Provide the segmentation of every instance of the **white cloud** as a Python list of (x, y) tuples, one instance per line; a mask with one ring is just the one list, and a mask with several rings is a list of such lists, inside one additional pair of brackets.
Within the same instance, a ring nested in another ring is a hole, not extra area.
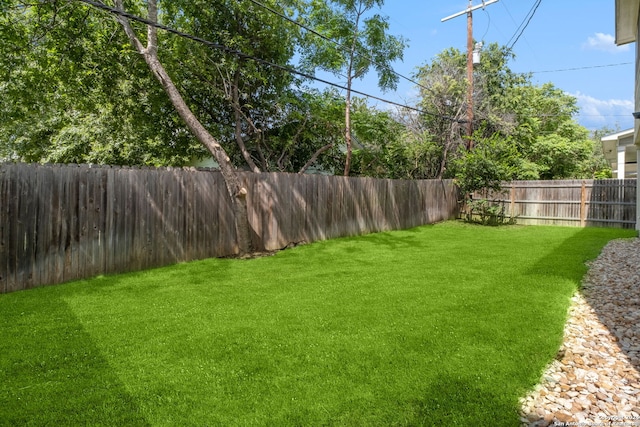
[(587, 41), (582, 44), (582, 48), (586, 50), (592, 50), (601, 51), (609, 53), (618, 53), (625, 52), (629, 50), (629, 44), (624, 45), (620, 46), (616, 46), (615, 41), (615, 37), (609, 34), (600, 33), (596, 33), (594, 36), (588, 37)]
[(571, 95), (577, 98), (577, 104), (580, 109), (578, 120), (580, 124), (590, 129), (596, 129), (605, 127), (625, 129), (633, 127), (633, 118), (631, 113), (634, 111), (634, 103), (632, 99), (627, 100), (613, 99), (606, 100), (598, 99), (582, 93), (578, 92)]

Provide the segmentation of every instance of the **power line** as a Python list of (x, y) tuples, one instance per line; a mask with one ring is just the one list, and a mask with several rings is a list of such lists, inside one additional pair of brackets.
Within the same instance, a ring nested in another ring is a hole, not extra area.
[(589, 66), (570, 68), (565, 69), (549, 70), (530, 72), (533, 74), (547, 73), (558, 72), (572, 71), (592, 69), (618, 66), (634, 64), (633, 62), (627, 62), (623, 63), (611, 64), (599, 65)]
[(478, 40), (483, 41), (488, 32), (492, 24), (491, 21), (491, 16), (485, 7), (483, 10), (485, 13), (488, 19), (487, 25), (484, 33), (480, 39)]
[[(170, 27), (107, 5), (93, 0), (76, 0), (81, 2), (116, 15), (160, 29), (176, 35), (228, 53), (243, 59), (253, 60), (258, 63), (284, 71), (307, 79), (312, 80), (343, 90), (350, 90), (342, 85), (322, 79), (307, 73), (299, 71), (293, 68), (274, 63), (242, 52), (236, 49), (195, 36), (180, 31)], [(428, 115), (439, 117), (460, 123), (466, 123), (466, 120), (458, 119), (441, 115), (389, 100), (357, 90), (352, 88), (350, 92), (405, 109)]]
[(577, 117), (623, 117), (628, 118), (632, 115), (630, 114), (576, 114)]
[[(511, 21), (514, 25), (517, 25), (515, 19), (508, 6), (507, 5), (507, 0), (504, 0), (500, 1), (500, 5), (501, 4), (508, 15)], [(500, 26), (494, 26), (494, 27), (501, 35), (505, 40), (506, 38), (504, 34), (501, 30)], [(529, 43), (525, 37), (525, 42), (534, 55), (535, 57), (536, 55), (534, 50)], [(503, 45), (508, 46), (509, 42), (513, 39), (513, 36)], [(522, 24), (522, 22), (517, 28), (519, 29)], [(516, 0), (519, 1), (524, 1), (522, 0)]]
[[(310, 28), (299, 22), (262, 3), (256, 0), (248, 0), (252, 3), (292, 23), (322, 39), (333, 44), (344, 52), (349, 52), (349, 48), (334, 40), (326, 36), (314, 29)], [(372, 57), (365, 53), (359, 52), (357, 53), (363, 56), (373, 64), (379, 67), (386, 69), (395, 75), (427, 90), (427, 88), (422, 85), (418, 82), (397, 72), (392, 68), (386, 65), (377, 63)]]
[[(244, 53), (236, 49), (195, 36), (180, 31), (167, 26), (106, 5), (102, 3), (91, 0), (77, 0), (81, 2), (102, 10), (148, 25), (158, 28), (181, 37), (189, 39), (216, 49), (218, 49), (245, 59), (249, 59), (281, 70), (343, 90), (348, 90), (344, 86), (301, 72), (290, 67), (284, 66), (250, 55)], [(356, 90), (350, 90), (354, 93), (392, 105), (412, 111), (453, 121), (459, 123), (467, 123), (467, 121), (435, 113), (433, 113), (410, 106), (385, 99)], [(578, 70), (593, 68), (617, 66), (632, 64), (631, 62), (624, 63), (566, 69), (531, 72), (534, 73), (541, 73)], [(582, 113), (577, 116), (587, 116)], [(620, 115), (621, 118), (627, 115)]]
[[(515, 37), (515, 41), (509, 47), (509, 49), (513, 49), (513, 48), (531, 21), (537, 10), (542, 0), (537, 0), (534, 4), (525, 18), (516, 31), (507, 44)], [(526, 19), (526, 24), (524, 23)], [(517, 38), (516, 35), (517, 33)]]

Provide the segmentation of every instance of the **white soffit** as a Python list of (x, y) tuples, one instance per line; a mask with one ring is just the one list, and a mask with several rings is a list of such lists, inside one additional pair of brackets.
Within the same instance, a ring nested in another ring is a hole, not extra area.
[(637, 41), (636, 40), (636, 33), (638, 29), (638, 15), (640, 8), (640, 0), (615, 0), (615, 21), (616, 44), (621, 45)]
[(624, 138), (631, 137), (634, 135), (634, 129), (632, 128), (627, 130), (626, 130), (613, 134), (608, 135), (601, 138), (601, 141), (616, 141), (620, 140)]

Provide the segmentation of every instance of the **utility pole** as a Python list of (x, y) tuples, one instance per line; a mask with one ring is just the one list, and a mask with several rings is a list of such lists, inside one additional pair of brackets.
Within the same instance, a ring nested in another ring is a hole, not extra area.
[(441, 19), (441, 23), (467, 13), (467, 77), (468, 81), (467, 96), (467, 134), (469, 138), (467, 147), (470, 151), (473, 147), (473, 142), (471, 138), (473, 131), (473, 121), (474, 117), (473, 104), (474, 81), (473, 76), (473, 33), (472, 12), (480, 8), (483, 8), (498, 1), (499, 0), (491, 0), (485, 1), (483, 0), (481, 5), (472, 6), (472, 0), (469, 0), (469, 4), (466, 10), (457, 13)]

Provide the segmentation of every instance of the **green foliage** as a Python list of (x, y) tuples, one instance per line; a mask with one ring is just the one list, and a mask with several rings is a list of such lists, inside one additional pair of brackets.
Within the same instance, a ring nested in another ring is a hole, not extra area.
[[(489, 138), (476, 139), (472, 150), (465, 150), (454, 162), (456, 182), (460, 189), (460, 194), (464, 197), (461, 201), (466, 220), (470, 222), (477, 222), (484, 225), (500, 225), (506, 223), (515, 224), (515, 219), (508, 217), (505, 213), (504, 204), (498, 200), (503, 197), (502, 184), (506, 181), (512, 180), (516, 176), (521, 162), (515, 145), (510, 139), (506, 139), (496, 134)], [(475, 199), (479, 195), (481, 199)]]
[[(611, 176), (611, 171), (602, 155), (598, 135), (592, 137), (571, 119), (577, 110), (576, 100), (551, 84), (532, 85), (530, 75), (513, 73), (507, 65), (514, 53), (496, 44), (487, 45), (475, 70), (474, 139), (503, 139), (502, 144), (512, 146), (507, 163), (495, 149), (471, 158), (461, 148), (466, 145), (466, 55), (453, 47), (444, 51), (415, 73), (421, 84), (419, 108), (430, 113), (422, 115), (401, 111), (394, 115), (369, 107), (361, 100), (344, 99), (337, 92), (308, 90), (300, 80), (283, 70), (159, 31), (159, 56), (191, 108), (211, 134), (221, 142), (236, 166), (249, 165), (255, 170), (297, 172), (312, 168), (333, 173), (345, 168), (343, 144), (346, 129), (350, 129), (354, 150), (351, 168), (356, 175), (397, 178), (455, 178), (471, 182), (471, 176), (487, 167), (483, 176), (473, 178), (479, 185), (490, 175), (526, 179), (586, 178)], [(129, 165), (184, 165), (208, 153), (191, 136), (160, 87), (113, 17), (79, 2), (25, 2), (21, 0), (3, 0), (0, 9), (0, 137), (0, 158), (36, 162), (106, 163)], [(265, 0), (265, 5), (310, 26), (339, 44), (332, 43), (308, 32), (253, 3), (231, 0), (197, 1), (171, 0), (160, 3), (159, 18), (163, 24), (276, 64), (289, 65), (298, 57), (309, 71), (320, 69), (347, 76), (348, 83), (375, 70), (380, 88), (394, 89), (398, 76), (389, 69), (394, 60), (401, 59), (406, 40), (388, 34), (388, 19), (373, 12), (384, 4), (382, 0)], [(135, 0), (127, 5), (129, 11), (144, 16), (146, 3)], [(144, 35), (143, 24), (133, 24)], [(501, 170), (508, 163), (509, 174)]]
[[(420, 82), (421, 108), (431, 113), (420, 116), (420, 125), (408, 127), (416, 140), (427, 132), (440, 148), (441, 176), (455, 178), (474, 192), (486, 185), (487, 191), (495, 187), (492, 183), (504, 176), (510, 179), (541, 179), (588, 178), (607, 175), (607, 167), (597, 141), (589, 139), (587, 130), (576, 123), (572, 117), (578, 110), (576, 99), (549, 83), (538, 86), (531, 84), (531, 75), (514, 73), (508, 68), (508, 62), (515, 57), (511, 51), (496, 44), (491, 44), (483, 49), (480, 64), (474, 67), (474, 127), (473, 140), (485, 140), (484, 146), (477, 156), (460, 149), (466, 144), (466, 130), (461, 124), (466, 118), (466, 54), (452, 48), (444, 51), (431, 63), (420, 68), (416, 75)], [(507, 155), (504, 149), (497, 149), (498, 145), (509, 146)], [(494, 141), (490, 150), (486, 143), (487, 138)]]
[(598, 179), (603, 179), (612, 178), (612, 173), (611, 166), (604, 156), (601, 138), (616, 132), (616, 131), (607, 128), (603, 128), (599, 130), (593, 131), (590, 136), (591, 152), (587, 159), (580, 163), (580, 169), (578, 174), (581, 178)]
[(185, 163), (191, 155), (202, 151), (195, 140), (188, 135), (159, 86), (115, 23), (93, 9), (79, 3), (42, 2), (33, 4), (11, 1), (6, 13), (0, 17), (0, 39), (8, 38), (11, 42), (3, 45), (5, 55), (0, 55), (0, 95), (6, 101), (0, 105), (0, 157), (27, 161), (161, 165)]
[[(192, 109), (214, 136), (221, 141), (237, 166), (243, 164), (263, 170), (292, 170), (277, 164), (277, 159), (282, 155), (287, 156), (278, 140), (264, 138), (264, 134), (277, 134), (282, 127), (293, 128), (299, 119), (299, 109), (311, 110), (316, 107), (301, 105), (309, 99), (293, 89), (300, 83), (287, 71), (247, 57), (242, 57), (174, 36), (164, 35), (162, 53), (166, 65), (187, 96)], [(239, 51), (248, 56), (287, 67), (293, 57), (300, 34), (300, 28), (269, 11), (251, 2), (240, 2), (233, 0), (216, 0), (213, 6), (210, 2), (174, 1), (167, 3), (163, 18), (170, 26)], [(301, 7), (302, 2), (293, 0), (282, 2), (268, 0), (260, 3), (284, 15), (291, 16)], [(301, 164), (308, 160), (304, 155), (310, 151), (308, 147), (297, 151), (301, 158), (294, 161)], [(315, 150), (322, 146), (320, 139), (315, 145)]]
[[(0, 19), (1, 36), (9, 42), (2, 45), (0, 95), (11, 100), (0, 107), (0, 157), (29, 161), (161, 165), (182, 165), (207, 153), (189, 134), (144, 62), (133, 49), (115, 19), (78, 2), (63, 6), (55, 2), (28, 4), (13, 0)], [(253, 169), (297, 172), (312, 167), (332, 172), (343, 165), (339, 142), (344, 133), (345, 123), (335, 107), (347, 108), (336, 92), (300, 91), (301, 82), (285, 70), (209, 47), (159, 30), (158, 43), (161, 60), (196, 115), (213, 136), (220, 140), (236, 165), (247, 164)], [(159, 18), (163, 24), (272, 63), (287, 65), (292, 59), (301, 36), (299, 27), (254, 3), (222, 0), (212, 2), (172, 0), (160, 4)], [(343, 20), (333, 30), (341, 42), (357, 37), (359, 49), (374, 50), (372, 56), (354, 55), (354, 77), (360, 77), (372, 67), (378, 69), (381, 87), (392, 87), (397, 77), (382, 65), (400, 57), (404, 46), (402, 40), (386, 36), (387, 21), (377, 15), (368, 17), (354, 26), (353, 15), (341, 15), (324, 2), (285, 1), (268, 0), (263, 4), (287, 16), (300, 16), (305, 6), (311, 7), (313, 20), (325, 13)], [(356, 118), (362, 141), (382, 140), (382, 129), (367, 128), (366, 120)], [(146, 14), (143, 1), (127, 5), (128, 10), (139, 15)], [(355, 6), (346, 3), (339, 6), (356, 13)], [(327, 69), (334, 66), (321, 61), (316, 66)], [(142, 24), (133, 23), (140, 34), (145, 34)], [(366, 2), (358, 6), (368, 10), (374, 3)]]
[(405, 130), (397, 139), (388, 146), (387, 155), (387, 161), (389, 165), (389, 178), (408, 179), (431, 179), (437, 176), (441, 166), (443, 153), (441, 147), (434, 136), (426, 131), (419, 134), (412, 133)]
[[(3, 55), (0, 59), (0, 96), (11, 101), (0, 106), (0, 157), (34, 161), (77, 162), (161, 165), (182, 165), (207, 153), (189, 134), (143, 60), (133, 49), (115, 19), (81, 3), (70, 3), (64, 6), (55, 2), (28, 4), (13, 0), (0, 19), (0, 35), (11, 42), (2, 45)], [(243, 139), (250, 156), (266, 170), (276, 166), (269, 160), (283, 155), (283, 148), (262, 137), (274, 129), (296, 126), (295, 110), (317, 108), (291, 90), (296, 81), (288, 72), (254, 61), (238, 57), (159, 30), (160, 58), (192, 109), (210, 132), (222, 142), (236, 164), (243, 164), (246, 159), (239, 149), (237, 135)], [(224, 45), (270, 62), (286, 65), (293, 56), (299, 28), (253, 3), (232, 1), (198, 2), (173, 0), (161, 4), (159, 15), (161, 22), (177, 29)], [(305, 142), (316, 145), (296, 150), (296, 164), (305, 163), (309, 152), (314, 153), (328, 136)], [(266, 5), (289, 15), (294, 14), (300, 2), (292, 0), (285, 2), (266, 1)], [(139, 15), (146, 14), (143, 1), (127, 5), (129, 11)], [(297, 98), (297, 106), (289, 107), (292, 98)], [(133, 23), (143, 35), (142, 25)]]
[(317, 68), (339, 75), (346, 75), (348, 80), (361, 79), (372, 67), (378, 75), (378, 84), (381, 89), (395, 89), (399, 78), (391, 69), (390, 65), (393, 61), (402, 59), (406, 41), (401, 37), (388, 35), (389, 26), (387, 17), (369, 13), (375, 7), (382, 7), (385, 0), (311, 0), (305, 20), (308, 25), (333, 42), (318, 38), (315, 34), (309, 34), (303, 42), (303, 64), (311, 73)]
[(389, 112), (382, 111), (369, 107), (363, 99), (356, 98), (353, 103), (352, 122), (352, 131), (357, 148), (354, 152), (352, 169), (353, 175), (380, 177), (393, 177), (394, 173), (400, 166), (390, 159), (390, 149), (402, 139), (403, 126), (395, 120)]
[[(344, 101), (336, 91), (307, 91), (305, 92), (290, 92), (288, 98), (282, 99), (283, 103), (278, 105), (278, 114), (272, 117), (270, 128), (263, 133), (261, 143), (268, 147), (262, 149), (262, 163), (268, 171), (299, 172), (306, 166), (321, 171), (330, 173), (343, 167), (344, 158), (339, 148), (343, 140), (344, 120)], [(316, 160), (308, 164), (315, 154), (318, 154)]]
[(516, 175), (520, 162), (515, 145), (510, 139), (506, 139), (496, 134), (489, 138), (476, 139), (473, 150), (465, 150), (456, 160), (454, 164), (456, 181), (463, 194), (481, 192), (485, 196), (492, 192), (500, 191), (502, 182), (511, 180)]
[(579, 171), (580, 162), (585, 161), (591, 153), (591, 145), (590, 140), (574, 141), (556, 134), (538, 137), (534, 144), (530, 148), (530, 157), (538, 167), (540, 179), (549, 179), (576, 178)]
[(351, 113), (352, 108), (351, 91), (353, 80), (363, 78), (373, 67), (378, 75), (378, 85), (382, 90), (395, 89), (399, 78), (390, 66), (393, 61), (401, 59), (406, 45), (404, 39), (386, 34), (389, 27), (387, 19), (377, 14), (370, 14), (374, 6), (381, 7), (385, 0), (311, 0), (307, 21), (322, 37), (311, 34), (303, 40), (302, 65), (312, 73), (318, 68), (328, 71), (337, 76), (346, 77), (345, 132), (345, 145), (346, 153), (344, 174), (349, 175), (353, 161), (353, 137)]
[(472, 223), (476, 223), (487, 226), (496, 226), (508, 224), (512, 225), (516, 223), (517, 219), (507, 215), (506, 210), (505, 202), (501, 201), (482, 199), (477, 200), (468, 200), (465, 207), (466, 211), (465, 216), (465, 221)]

